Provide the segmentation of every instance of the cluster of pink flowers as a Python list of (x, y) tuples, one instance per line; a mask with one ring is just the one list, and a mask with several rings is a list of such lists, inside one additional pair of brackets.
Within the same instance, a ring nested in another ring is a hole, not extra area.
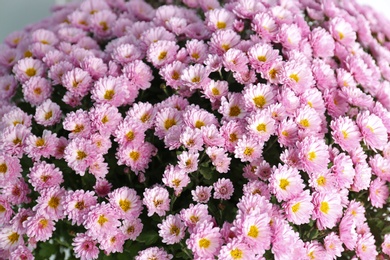
[(168, 2), (157, 7), (142, 0), (87, 0), (54, 7), (52, 16), (19, 32), (10, 33), (0, 48), (0, 259), (32, 259), (47, 246), (67, 247), (79, 259), (96, 259), (101, 255), (121, 254), (138, 259), (335, 259), (339, 257), (367, 260), (390, 256), (390, 248), (389, 215), (390, 147), (390, 22), (371, 9), (359, 6), (354, 0), (233, 0), (222, 3), (216, 0), (183, 0), (180, 6)]

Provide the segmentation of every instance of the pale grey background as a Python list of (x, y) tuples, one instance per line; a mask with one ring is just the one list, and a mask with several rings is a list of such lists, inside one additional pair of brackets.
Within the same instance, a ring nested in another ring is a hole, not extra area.
[[(14, 31), (23, 29), (27, 25), (38, 21), (50, 15), (49, 7), (56, 3), (63, 3), (70, 0), (0, 0), (0, 42), (2, 42), (6, 36), (10, 33)], [(390, 9), (390, 0), (357, 0), (357, 2), (367, 4), (373, 6), (375, 9), (380, 11), (387, 15), (390, 20), (390, 13), (384, 13)]]

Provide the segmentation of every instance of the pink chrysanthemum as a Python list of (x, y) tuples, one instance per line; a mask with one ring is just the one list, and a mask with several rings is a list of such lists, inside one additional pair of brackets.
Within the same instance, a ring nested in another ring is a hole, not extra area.
[(122, 225), (120, 228), (125, 235), (125, 239), (129, 239), (134, 241), (141, 233), (143, 228), (143, 225), (140, 219), (139, 218), (135, 218), (130, 220), (124, 219), (126, 220), (122, 221)]
[(195, 202), (202, 203), (207, 203), (211, 197), (211, 192), (213, 187), (209, 186), (208, 187), (204, 186), (197, 186), (196, 189), (191, 191), (192, 197), (192, 198)]
[(389, 196), (389, 191), (385, 181), (380, 179), (381, 178), (377, 178), (371, 182), (369, 189), (369, 197), (368, 197), (371, 202), (372, 205), (377, 208), (382, 208)]
[(27, 219), (23, 224), (23, 225), (26, 229), (26, 233), (29, 238), (33, 238), (37, 241), (46, 241), (50, 238), (51, 238), (53, 233), (55, 229), (55, 225), (54, 221), (50, 218), (42, 215), (37, 214), (35, 215), (27, 218)]
[(313, 219), (317, 219), (317, 227), (321, 230), (328, 228), (333, 228), (336, 224), (336, 223), (340, 218), (342, 214), (341, 196), (337, 193), (322, 193), (314, 192), (312, 201), (314, 205)]
[(160, 216), (164, 216), (169, 209), (170, 204), (170, 200), (168, 191), (164, 188), (159, 186), (156, 186), (152, 188), (146, 188), (144, 192), (143, 204), (147, 207), (148, 211), (148, 216), (152, 216), (155, 213), (159, 215)]
[(101, 239), (104, 235), (108, 235), (114, 232), (120, 225), (119, 217), (116, 211), (110, 204), (106, 204), (103, 202), (102, 204), (98, 204), (90, 207), (88, 214), (84, 218), (84, 225), (87, 230), (86, 234), (90, 236), (95, 239)]
[(186, 243), (189, 248), (193, 251), (195, 257), (214, 258), (218, 253), (222, 244), (222, 241), (219, 227), (213, 227), (213, 223), (205, 222), (205, 221), (196, 226), (196, 227), (191, 234), (189, 239), (187, 239)]
[(4, 225), (1, 230), (0, 233), (0, 248), (6, 250), (12, 251), (15, 249), (19, 246), (23, 244), (23, 234), (20, 234), (13, 226), (9, 225)]
[(314, 208), (313, 204), (311, 202), (312, 197), (310, 195), (309, 190), (305, 190), (300, 194), (294, 197), (283, 204), (283, 207), (286, 212), (286, 216), (289, 221), (295, 224), (299, 225), (307, 223), (310, 221), (312, 212)]
[(174, 244), (179, 242), (184, 238), (185, 232), (185, 226), (178, 215), (169, 215), (161, 222), (163, 223), (156, 225), (159, 229), (159, 234), (162, 239), (162, 242), (168, 244)]
[(138, 217), (141, 213), (142, 209), (142, 204), (140, 198), (137, 194), (135, 190), (126, 187), (122, 187), (115, 190), (109, 193), (108, 196), (110, 204), (116, 209), (122, 218), (126, 219), (130, 219)]
[(357, 115), (356, 122), (359, 128), (364, 141), (368, 147), (375, 149), (381, 150), (383, 149), (383, 145), (387, 143), (388, 137), (387, 131), (382, 121), (379, 117), (374, 114), (370, 114), (370, 112), (366, 111), (360, 113)]
[(161, 260), (169, 260), (173, 258), (174, 257), (170, 254), (169, 254), (163, 249), (156, 247), (151, 247), (144, 250), (138, 252), (138, 254), (135, 258), (135, 260), (158, 259)]
[(78, 233), (74, 238), (72, 243), (73, 249), (75, 253), (75, 256), (81, 259), (82, 260), (93, 259), (97, 259), (99, 254), (99, 250), (97, 246), (96, 245), (96, 240), (93, 239), (89, 236), (83, 233)]
[(290, 167), (286, 165), (279, 165), (277, 169), (276, 167), (270, 177), (270, 189), (275, 195), (278, 201), (288, 200), (302, 193), (304, 187), (302, 178), (300, 177), (299, 172), (297, 168)]
[(322, 172), (326, 171), (328, 166), (329, 160), (329, 154), (328, 147), (323, 139), (321, 139), (314, 137), (310, 136), (297, 143), (297, 148), (299, 152), (300, 165), (303, 169), (309, 173), (318, 172)]
[(64, 189), (57, 186), (49, 188), (43, 190), (37, 200), (37, 204), (32, 209), (38, 213), (36, 214), (40, 214), (46, 216), (55, 221), (64, 218), (64, 213), (63, 206), (65, 191)]
[(93, 191), (76, 190), (74, 191), (70, 191), (65, 195), (63, 204), (64, 212), (68, 219), (72, 221), (72, 225), (73, 224), (81, 225), (84, 221), (84, 216), (87, 215), (91, 207), (97, 205), (97, 199)]

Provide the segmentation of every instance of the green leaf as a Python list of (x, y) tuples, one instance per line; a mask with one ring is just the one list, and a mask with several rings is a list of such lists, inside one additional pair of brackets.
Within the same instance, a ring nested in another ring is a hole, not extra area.
[(58, 246), (53, 244), (47, 243), (41, 243), (40, 245), (40, 249), (38, 255), (44, 259), (46, 259), (53, 255), (57, 253), (58, 247)]
[(210, 180), (212, 178), (213, 174), (213, 173), (209, 167), (205, 168), (207, 167), (200, 167), (199, 170), (200, 174), (207, 180)]
[(158, 234), (157, 232), (153, 230), (149, 230), (141, 233), (136, 240), (140, 242), (145, 243), (145, 245), (150, 245), (154, 243), (158, 240)]

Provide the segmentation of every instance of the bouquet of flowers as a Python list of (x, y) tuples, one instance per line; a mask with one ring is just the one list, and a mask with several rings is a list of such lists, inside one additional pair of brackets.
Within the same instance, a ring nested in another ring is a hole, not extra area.
[(389, 182), (390, 178), (390, 22), (379, 14), (350, 0), (192, 0), (155, 2), (140, 0), (87, 0), (53, 7), (51, 16), (18, 32), (10, 33), (0, 48), (0, 259), (98, 259), (321, 259), (383, 259), (390, 256)]

